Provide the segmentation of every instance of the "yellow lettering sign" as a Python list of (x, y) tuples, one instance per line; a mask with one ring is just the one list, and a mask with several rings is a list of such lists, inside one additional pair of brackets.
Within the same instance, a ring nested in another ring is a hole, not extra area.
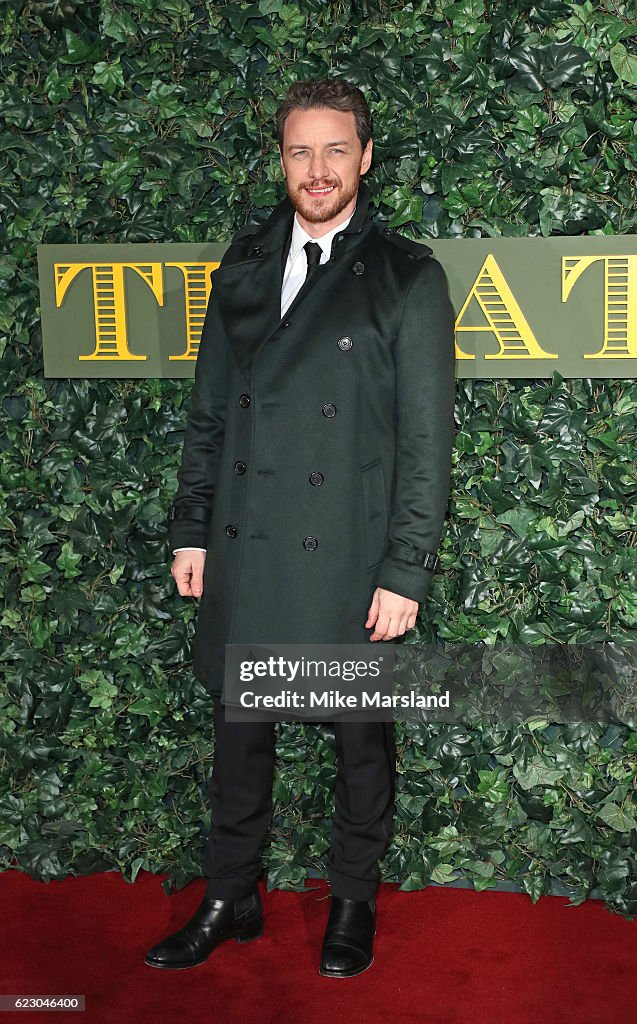
[(61, 306), (72, 282), (82, 270), (89, 269), (92, 275), (95, 324), (95, 348), (92, 354), (79, 356), (79, 360), (146, 360), (148, 356), (133, 354), (128, 347), (126, 319), (126, 296), (124, 282), (124, 268), (130, 268), (149, 286), (159, 305), (163, 306), (163, 280), (161, 263), (119, 263), (90, 263), (54, 264), (56, 307)]
[[(464, 303), (456, 321), (456, 332), (488, 332), (494, 335), (500, 348), (497, 353), (485, 354), (484, 359), (520, 359), (559, 358), (556, 354), (545, 351), (538, 342), (494, 257), (490, 253), (486, 258)], [(472, 297), (475, 297), (487, 321), (487, 325), (481, 326), (465, 325), (461, 323)], [(459, 359), (475, 359), (475, 355), (464, 353), (456, 342), (456, 353)]]
[(604, 335), (601, 350), (592, 354), (585, 354), (583, 358), (637, 358), (637, 255), (621, 256), (591, 255), (583, 257), (562, 256), (562, 303), (566, 302), (575, 283), (590, 266), (599, 261), (604, 263)]
[(211, 273), (221, 264), (217, 262), (168, 262), (164, 266), (180, 268), (184, 277), (186, 304), (186, 348), (184, 352), (178, 355), (170, 355), (168, 360), (196, 360), (206, 311), (211, 289)]

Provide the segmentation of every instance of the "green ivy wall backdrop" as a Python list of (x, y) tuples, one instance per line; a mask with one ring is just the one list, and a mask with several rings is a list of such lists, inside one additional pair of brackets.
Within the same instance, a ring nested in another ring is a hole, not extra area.
[[(257, 3), (163, 0), (20, 2), (0, 3), (0, 142), (2, 393), (0, 548), (2, 590), (0, 864), (46, 880), (111, 868), (134, 880), (140, 869), (170, 872), (167, 889), (200, 874), (212, 748), (211, 703), (188, 666), (195, 606), (177, 596), (169, 573), (165, 524), (174, 485), (191, 382), (43, 380), (35, 246), (41, 242), (225, 241), (252, 214), (263, 219), (282, 192), (271, 122), (279, 98), (293, 79), (341, 72), (365, 90), (376, 118), (376, 157), (372, 183), (377, 214), (414, 238), (637, 233), (636, 41), (633, 3), (370, 0), (261, 0)], [(454, 489), (442, 549), (443, 565), (414, 638), (519, 644), (637, 639), (636, 381), (547, 380), (458, 382)], [(637, 733), (623, 726), (538, 724), (508, 729), (406, 724), (398, 726), (399, 784), (394, 839), (383, 864), (385, 877), (411, 889), (464, 878), (481, 890), (510, 879), (535, 899), (559, 885), (577, 903), (596, 893), (625, 916), (637, 912)], [(274, 815), (266, 855), (270, 886), (301, 887), (309, 871), (322, 872), (329, 836), (334, 755), (329, 726), (281, 726)]]

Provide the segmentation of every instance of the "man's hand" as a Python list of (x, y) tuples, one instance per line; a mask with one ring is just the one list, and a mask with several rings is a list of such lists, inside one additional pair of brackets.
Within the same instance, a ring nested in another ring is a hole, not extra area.
[(404, 597), (393, 592), (382, 588), (376, 588), (373, 596), (366, 623), (365, 628), (375, 627), (373, 634), (369, 637), (370, 641), (384, 640), (391, 639), (403, 634), (407, 630), (413, 628), (416, 621), (418, 609), (418, 602)]
[(171, 569), (171, 573), (176, 582), (179, 594), (185, 596), (201, 597), (203, 590), (203, 577), (206, 552), (197, 550), (183, 550), (176, 553)]

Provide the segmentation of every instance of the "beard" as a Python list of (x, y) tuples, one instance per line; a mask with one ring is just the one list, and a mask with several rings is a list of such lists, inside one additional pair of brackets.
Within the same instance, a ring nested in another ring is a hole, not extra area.
[[(286, 188), (289, 197), (296, 211), (309, 223), (324, 223), (331, 220), (344, 210), (357, 194), (361, 175), (348, 187), (344, 187), (340, 179), (333, 179), (319, 182), (305, 181), (291, 190), (286, 177)], [(323, 197), (310, 197), (305, 189), (309, 187), (321, 188), (333, 186), (333, 191)]]

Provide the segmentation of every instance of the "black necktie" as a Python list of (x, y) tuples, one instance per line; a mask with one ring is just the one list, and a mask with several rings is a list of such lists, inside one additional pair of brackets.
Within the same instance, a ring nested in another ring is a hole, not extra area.
[(307, 269), (305, 281), (307, 280), (315, 269), (319, 265), (322, 253), (322, 249), (319, 244), (310, 241), (305, 244), (304, 248), (307, 258)]

